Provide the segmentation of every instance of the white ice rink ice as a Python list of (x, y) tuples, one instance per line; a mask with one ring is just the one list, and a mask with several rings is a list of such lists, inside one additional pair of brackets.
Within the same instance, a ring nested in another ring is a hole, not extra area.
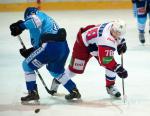
[[(71, 51), (76, 37), (76, 33), (80, 27), (85, 26), (89, 24), (98, 24), (107, 21), (111, 21), (120, 18), (125, 20), (127, 24), (127, 31), (126, 35), (128, 50), (124, 56), (124, 67), (128, 70), (129, 76), (125, 81), (125, 93), (127, 96), (127, 100), (124, 104), (123, 99), (118, 100), (112, 99), (107, 93), (105, 87), (105, 83), (104, 68), (100, 67), (95, 59), (91, 59), (87, 66), (84, 74), (75, 76), (73, 79), (77, 85), (79, 89), (82, 96), (82, 101), (76, 102), (68, 102), (64, 99), (64, 95), (60, 96), (52, 97), (48, 94), (40, 81), (38, 77), (37, 78), (38, 87), (40, 96), (41, 105), (37, 106), (26, 106), (20, 104), (20, 97), (25, 95), (26, 92), (24, 75), (21, 67), (21, 63), (23, 59), (20, 55), (18, 51), (21, 46), (18, 40), (10, 35), (9, 26), (11, 23), (15, 22), (20, 19), (23, 19), (23, 12), (8, 12), (0, 13), (0, 17), (1, 21), (0, 26), (0, 116), (32, 116), (36, 115), (43, 116), (105, 116), (150, 116), (150, 54), (150, 36), (148, 33), (148, 26), (146, 26), (146, 44), (143, 46), (139, 43), (136, 22), (132, 14), (132, 10), (104, 10), (92, 11), (60, 11), (46, 12), (56, 20), (61, 27), (65, 27), (68, 33), (67, 38), (69, 45)], [(45, 67), (39, 70), (46, 83), (49, 88), (51, 84), (52, 78), (47, 71)], [(27, 47), (30, 47), (30, 43), (28, 41), (29, 36), (26, 30), (21, 36), (23, 40)], [(116, 85), (122, 94), (122, 80), (117, 76)], [(60, 85), (58, 92), (68, 94), (66, 90)], [(37, 107), (41, 109), (39, 113), (35, 114), (34, 111)], [(121, 58), (116, 54), (116, 58), (119, 63), (121, 62)], [(70, 54), (66, 64), (66, 68), (69, 63), (71, 53)]]

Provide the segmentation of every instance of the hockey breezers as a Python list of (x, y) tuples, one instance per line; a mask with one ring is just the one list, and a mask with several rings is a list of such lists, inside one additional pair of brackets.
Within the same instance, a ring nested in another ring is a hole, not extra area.
[[(42, 77), (38, 70), (36, 70), (36, 72), (42, 83), (46, 90), (49, 94), (53, 95), (53, 91), (49, 90)], [(26, 49), (25, 45), (22, 40), (19, 34), (18, 36), (17, 36), (23, 48)]]

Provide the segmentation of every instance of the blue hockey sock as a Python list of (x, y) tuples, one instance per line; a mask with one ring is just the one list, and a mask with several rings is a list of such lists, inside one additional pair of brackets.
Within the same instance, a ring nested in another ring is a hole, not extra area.
[(69, 80), (64, 86), (70, 93), (75, 87), (76, 89), (76, 84), (71, 80)]
[(36, 85), (36, 81), (32, 81), (30, 82), (26, 82), (26, 84), (27, 90), (32, 91), (36, 89), (37, 88)]
[(139, 33), (144, 33), (144, 30), (139, 30)]

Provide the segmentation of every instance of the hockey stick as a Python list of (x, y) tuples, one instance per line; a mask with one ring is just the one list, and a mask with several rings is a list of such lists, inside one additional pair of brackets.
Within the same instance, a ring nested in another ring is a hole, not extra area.
[[(38, 70), (36, 70), (36, 72), (41, 81), (45, 88), (48, 93), (52, 95), (52, 92), (49, 90), (42, 77)], [(22, 40), (19, 34), (18, 36), (17, 36), (23, 48), (26, 49), (25, 45)]]
[[(125, 103), (127, 96), (126, 97), (125, 93), (124, 80), (122, 77), (122, 86), (123, 98), (124, 103)], [(121, 64), (123, 68), (123, 52), (121, 55)]]

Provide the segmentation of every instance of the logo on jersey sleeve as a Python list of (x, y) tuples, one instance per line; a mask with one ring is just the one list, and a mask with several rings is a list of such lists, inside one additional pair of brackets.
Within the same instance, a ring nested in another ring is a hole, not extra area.
[(32, 64), (38, 68), (40, 68), (45, 64), (43, 64), (39, 61), (36, 59), (35, 58), (32, 62)]
[(85, 61), (84, 60), (76, 59), (74, 61), (73, 68), (79, 70), (83, 70), (84, 69)]
[(39, 48), (29, 55), (29, 56), (26, 60), (27, 63), (31, 62), (37, 55), (44, 51), (44, 48), (41, 47)]
[(42, 23), (39, 17), (35, 15), (32, 15), (33, 20), (36, 27), (39, 28), (42, 24)]

